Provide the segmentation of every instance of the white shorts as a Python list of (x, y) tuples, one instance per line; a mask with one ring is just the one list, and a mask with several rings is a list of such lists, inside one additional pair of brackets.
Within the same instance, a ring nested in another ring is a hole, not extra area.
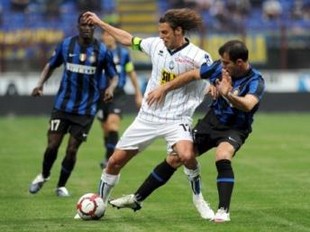
[(167, 151), (169, 155), (173, 150), (172, 148), (177, 142), (182, 140), (193, 141), (191, 131), (191, 122), (179, 122), (181, 121), (170, 123), (172, 122), (166, 123), (154, 122), (146, 121), (137, 117), (136, 117), (132, 124), (128, 127), (121, 137), (116, 146), (117, 149), (126, 150), (139, 150), (141, 152), (157, 138), (164, 138), (167, 144)]

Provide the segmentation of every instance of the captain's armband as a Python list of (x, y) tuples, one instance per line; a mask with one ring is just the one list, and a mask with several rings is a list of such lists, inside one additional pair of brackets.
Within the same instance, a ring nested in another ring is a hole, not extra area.
[(133, 37), (132, 40), (132, 49), (135, 50), (141, 50), (140, 45), (140, 44), (142, 40), (141, 38), (137, 37)]

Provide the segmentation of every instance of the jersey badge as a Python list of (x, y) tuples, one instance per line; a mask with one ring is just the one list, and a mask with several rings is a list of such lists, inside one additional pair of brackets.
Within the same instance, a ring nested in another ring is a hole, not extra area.
[(80, 61), (83, 62), (85, 61), (87, 57), (85, 53), (81, 53), (79, 57)]
[(89, 58), (89, 62), (91, 63), (95, 63), (96, 61), (96, 56), (94, 52), (93, 52)]
[(174, 61), (170, 61), (169, 64), (169, 68), (170, 70), (174, 69), (175, 65)]

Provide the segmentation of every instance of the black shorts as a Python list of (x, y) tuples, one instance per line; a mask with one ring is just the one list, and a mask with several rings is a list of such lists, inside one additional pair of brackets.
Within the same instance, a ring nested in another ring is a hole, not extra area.
[(58, 133), (65, 134), (68, 132), (75, 138), (78, 140), (82, 141), (86, 141), (88, 134), (93, 122), (94, 118), (94, 116), (88, 115), (81, 115), (73, 114), (57, 110), (58, 109), (53, 109), (50, 120), (50, 126), (48, 132), (49, 133)]
[(127, 96), (124, 90), (124, 89), (117, 88), (114, 92), (114, 95), (112, 101), (107, 103), (100, 103), (98, 109), (97, 118), (101, 121), (106, 121), (108, 117), (109, 114), (116, 114), (122, 117), (122, 111), (127, 101)]
[(251, 131), (252, 130), (246, 129), (238, 129), (228, 126), (222, 125), (218, 120), (214, 114), (212, 110), (210, 110), (203, 119), (199, 119), (196, 125), (193, 129), (193, 134), (194, 144), (197, 151), (199, 155), (200, 155), (217, 146), (222, 142), (227, 142), (231, 144), (234, 148), (236, 153), (238, 151), (247, 138)]

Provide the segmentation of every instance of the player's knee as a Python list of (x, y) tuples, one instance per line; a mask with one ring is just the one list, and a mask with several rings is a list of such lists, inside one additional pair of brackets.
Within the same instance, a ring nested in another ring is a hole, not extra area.
[(176, 169), (182, 165), (182, 160), (178, 157), (180, 156), (174, 155), (170, 155), (166, 158), (166, 162), (172, 167)]
[(77, 148), (73, 148), (71, 147), (67, 149), (67, 155), (70, 157), (76, 157), (77, 152)]
[(184, 154), (180, 156), (180, 160), (182, 164), (183, 164), (187, 167), (193, 167), (195, 166), (197, 162), (196, 163), (195, 157), (193, 153), (186, 153), (188, 154)]

